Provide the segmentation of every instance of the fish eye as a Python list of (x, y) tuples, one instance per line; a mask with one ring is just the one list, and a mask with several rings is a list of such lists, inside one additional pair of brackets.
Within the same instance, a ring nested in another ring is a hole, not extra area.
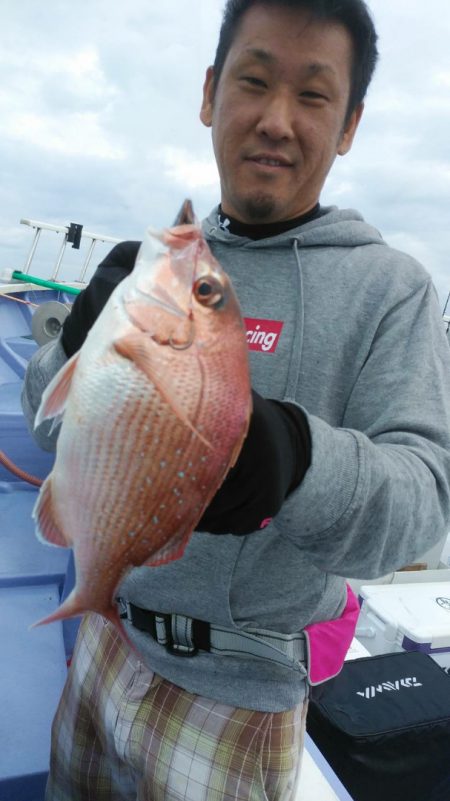
[(193, 288), (194, 296), (198, 303), (204, 306), (217, 308), (221, 306), (224, 300), (224, 294), (223, 287), (217, 279), (208, 276), (199, 278), (195, 283)]

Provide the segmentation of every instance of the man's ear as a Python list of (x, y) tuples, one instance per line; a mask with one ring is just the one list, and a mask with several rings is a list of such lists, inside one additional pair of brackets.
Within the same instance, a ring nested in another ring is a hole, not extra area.
[(352, 146), (355, 134), (362, 116), (364, 108), (364, 103), (360, 103), (355, 109), (346, 123), (337, 149), (337, 154), (342, 156), (348, 153)]
[(214, 73), (213, 68), (211, 65), (207, 70), (203, 90), (203, 98), (200, 113), (200, 119), (206, 127), (211, 127), (212, 123), (213, 102), (214, 96)]

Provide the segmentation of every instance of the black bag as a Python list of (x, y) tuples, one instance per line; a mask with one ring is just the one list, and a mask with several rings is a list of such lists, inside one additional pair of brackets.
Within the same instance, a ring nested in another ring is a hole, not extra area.
[(307, 720), (307, 731), (355, 801), (450, 801), (450, 676), (428, 655), (417, 652), (402, 652), (347, 661), (338, 677), (313, 690)]

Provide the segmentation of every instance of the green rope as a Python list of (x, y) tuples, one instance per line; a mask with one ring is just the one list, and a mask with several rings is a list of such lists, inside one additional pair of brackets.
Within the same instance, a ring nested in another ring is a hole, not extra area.
[(82, 290), (71, 286), (43, 279), (29, 275), (20, 271), (13, 271), (12, 276), (13, 279), (42, 286), (51, 289), (61, 290), (69, 294), (78, 295)]

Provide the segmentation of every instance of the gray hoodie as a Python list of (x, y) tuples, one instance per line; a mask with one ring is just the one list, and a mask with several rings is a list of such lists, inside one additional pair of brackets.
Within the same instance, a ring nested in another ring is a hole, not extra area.
[[(138, 606), (165, 613), (179, 613), (234, 629), (260, 629), (289, 634), (301, 631), (305, 625), (339, 617), (346, 599), (344, 577), (373, 578), (405, 565), (429, 548), (445, 533), (450, 519), (450, 352), (431, 278), (414, 259), (387, 246), (377, 231), (366, 223), (356, 211), (323, 208), (321, 217), (281, 235), (256, 241), (234, 236), (218, 226), (216, 209), (202, 225), (212, 250), (233, 281), (247, 327), (253, 388), (263, 396), (298, 403), (307, 415), (312, 441), (312, 462), (300, 487), (290, 495), (279, 514), (264, 530), (242, 537), (194, 532), (183, 558), (162, 567), (134, 569), (122, 583), (120, 595)], [(201, 653), (189, 659), (170, 654), (149, 636), (128, 625), (126, 630), (146, 663), (155, 671), (188, 690), (232, 705), (269, 711), (291, 708), (303, 698), (307, 688), (303, 671), (248, 657)], [(44, 346), (31, 361), (24, 388), (24, 410), (31, 424), (42, 390), (65, 359), (60, 342)]]

